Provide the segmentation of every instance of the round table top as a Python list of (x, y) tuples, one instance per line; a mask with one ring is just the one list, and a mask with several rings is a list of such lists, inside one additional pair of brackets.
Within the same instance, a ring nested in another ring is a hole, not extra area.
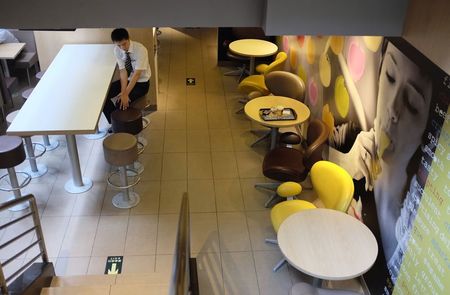
[(263, 40), (257, 39), (243, 39), (234, 41), (229, 44), (229, 49), (234, 53), (242, 56), (255, 57), (262, 57), (269, 56), (275, 54), (278, 50), (277, 45), (271, 42)]
[(290, 216), (281, 224), (277, 236), (279, 246), (287, 261), (294, 267), (304, 273), (320, 279), (331, 280), (344, 280), (357, 277), (368, 271), (374, 263), (378, 253), (377, 241), (371, 231), (362, 223), (353, 217), (339, 211), (327, 209), (314, 209), (301, 211)]
[[(310, 110), (306, 105), (299, 101), (288, 97), (278, 96), (273, 96), (269, 95), (255, 98), (246, 103), (244, 109), (246, 115), (251, 119), (265, 126), (278, 128), (295, 126), (300, 124), (304, 122), (309, 118), (310, 114)], [(297, 116), (296, 120), (265, 121), (260, 117), (259, 112), (261, 108), (269, 108), (280, 105), (286, 108), (292, 108), (296, 112)]]

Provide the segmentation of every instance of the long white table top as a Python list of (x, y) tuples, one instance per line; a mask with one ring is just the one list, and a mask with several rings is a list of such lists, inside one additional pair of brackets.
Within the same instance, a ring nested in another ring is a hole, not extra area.
[(6, 134), (22, 136), (56, 134), (79, 134), (94, 133), (100, 116), (116, 65), (116, 61), (113, 52), (113, 45), (103, 44), (72, 44), (63, 46), (21, 109), (8, 129)]
[(0, 44), (0, 59), (15, 59), (17, 55), (18, 55), (25, 45), (25, 43), (3, 43), (5, 44)]

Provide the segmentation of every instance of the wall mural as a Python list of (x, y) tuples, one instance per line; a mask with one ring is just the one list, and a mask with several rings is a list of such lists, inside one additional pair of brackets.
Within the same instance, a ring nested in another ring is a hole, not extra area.
[[(434, 294), (450, 294), (450, 283), (444, 278), (450, 276), (450, 201), (449, 188), (442, 183), (448, 183), (450, 178), (450, 155), (445, 149), (449, 143), (438, 145), (438, 139), (443, 136), (449, 137), (447, 129), (442, 127), (449, 119), (448, 107), (450, 100), (450, 78), (442, 71), (401, 38), (384, 39), (380, 37), (304, 36), (283, 36), (279, 42), (289, 57), (286, 70), (296, 73), (304, 80), (307, 87), (305, 102), (310, 108), (312, 117), (321, 118), (332, 131), (330, 135), (328, 159), (344, 167), (355, 179), (356, 197), (362, 200), (363, 220), (377, 236), (380, 247), (380, 254), (375, 266), (365, 277), (372, 294), (424, 294), (419, 290), (435, 290)], [(436, 249), (430, 264), (439, 266), (428, 267), (427, 260), (430, 254), (417, 245), (424, 239), (417, 239), (416, 233), (440, 228), (442, 232), (436, 232), (436, 238), (427, 242)], [(436, 181), (441, 181), (442, 186), (435, 185), (433, 192), (443, 198), (426, 199), (427, 205), (420, 206), (422, 197)], [(435, 211), (443, 210), (436, 221), (427, 220), (433, 214), (426, 214), (429, 206)], [(424, 263), (423, 272), (412, 275), (412, 271), (419, 262)], [(422, 227), (413, 225), (417, 214), (419, 223)], [(409, 239), (412, 243), (411, 251), (407, 252)], [(402, 268), (405, 252), (408, 259)], [(402, 284), (395, 285), (400, 275)], [(417, 258), (416, 252), (420, 252), (423, 258)], [(418, 284), (414, 290), (411, 286), (412, 282)], [(435, 170), (429, 168), (433, 165), (438, 166)], [(443, 235), (448, 239), (438, 238)], [(420, 213), (419, 207), (424, 207)]]

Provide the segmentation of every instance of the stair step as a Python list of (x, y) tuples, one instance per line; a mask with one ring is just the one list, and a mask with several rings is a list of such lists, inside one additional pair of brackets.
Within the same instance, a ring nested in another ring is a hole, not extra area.
[(123, 284), (119, 285), (115, 285), (81, 286), (51, 287), (42, 289), (40, 295), (87, 295), (85, 294), (94, 295), (121, 295), (125, 294), (142, 295), (167, 295), (169, 292), (169, 286), (165, 284)]
[(142, 295), (169, 295), (169, 286), (166, 284), (123, 284), (121, 285), (112, 285), (111, 288), (110, 295), (121, 295), (125, 294)]
[(110, 293), (111, 286), (109, 285), (104, 285), (96, 286), (92, 285), (90, 286), (75, 286), (55, 287), (43, 288), (40, 294), (43, 295), (78, 295), (82, 294), (97, 295), (109, 295)]
[(159, 284), (168, 285), (170, 277), (168, 274), (156, 273), (138, 273), (134, 274), (129, 274), (107, 275), (87, 275), (65, 276), (54, 276), (51, 283), (51, 287), (79, 286), (93, 286), (106, 285), (139, 284), (154, 284), (158, 285)]
[(157, 284), (161, 284), (168, 285), (169, 283), (170, 275), (163, 273), (136, 273), (134, 274), (121, 274), (117, 275), (116, 281), (115, 284), (117, 285), (128, 284), (150, 284), (152, 285)]

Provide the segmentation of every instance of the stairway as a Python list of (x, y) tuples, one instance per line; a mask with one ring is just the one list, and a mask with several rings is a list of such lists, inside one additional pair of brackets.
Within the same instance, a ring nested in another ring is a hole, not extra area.
[(107, 275), (91, 275), (69, 276), (57, 276), (53, 277), (50, 287), (42, 289), (40, 295), (77, 295), (81, 294), (98, 295), (117, 295), (121, 294), (146, 295), (165, 295), (169, 293), (169, 275), (163, 275), (159, 273), (144, 273), (142, 274), (129, 274)]

